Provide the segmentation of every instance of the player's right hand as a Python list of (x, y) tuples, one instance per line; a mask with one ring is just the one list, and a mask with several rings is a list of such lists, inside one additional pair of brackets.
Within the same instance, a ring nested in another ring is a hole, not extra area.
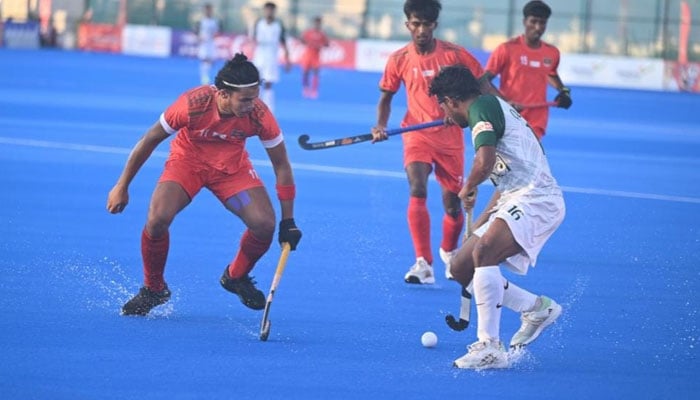
[(129, 200), (128, 190), (120, 185), (115, 185), (109, 193), (107, 201), (107, 211), (113, 214), (121, 213), (125, 208)]
[(570, 89), (565, 87), (564, 87), (554, 99), (557, 104), (557, 107), (567, 109), (571, 107), (572, 103), (571, 95), (570, 93)]
[(388, 139), (388, 135), (386, 133), (385, 127), (381, 126), (375, 126), (371, 128), (372, 139), (371, 143), (373, 143), (386, 140)]
[(458, 197), (462, 200), (464, 209), (468, 211), (473, 209), (475, 204), (477, 195), (478, 189), (477, 187), (468, 187), (464, 185), (458, 194)]
[(286, 242), (290, 244), (290, 249), (295, 250), (302, 236), (302, 233), (298, 227), (297, 227), (293, 218), (289, 218), (285, 219), (282, 219), (279, 224), (279, 241), (281, 244)]

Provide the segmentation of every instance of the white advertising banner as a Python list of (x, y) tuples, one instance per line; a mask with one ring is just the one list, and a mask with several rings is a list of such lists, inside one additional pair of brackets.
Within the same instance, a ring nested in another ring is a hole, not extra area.
[(124, 28), (122, 35), (122, 53), (126, 54), (161, 57), (169, 57), (171, 52), (171, 38), (172, 32), (171, 28), (162, 26), (127, 25)]
[(391, 41), (371, 40), (361, 39), (356, 41), (355, 65), (357, 70), (362, 71), (383, 72), (388, 58), (391, 53), (406, 45), (409, 42), (401, 41)]
[(559, 74), (565, 84), (572, 85), (651, 90), (664, 90), (664, 62), (660, 59), (619, 57), (602, 55), (578, 54), (562, 54), (559, 69)]

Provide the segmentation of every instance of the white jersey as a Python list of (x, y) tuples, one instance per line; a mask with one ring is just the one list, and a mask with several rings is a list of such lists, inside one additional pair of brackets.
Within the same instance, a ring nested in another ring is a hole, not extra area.
[(199, 41), (198, 56), (200, 59), (207, 60), (211, 60), (215, 58), (215, 44), (214, 39), (220, 28), (218, 20), (212, 17), (204, 17), (199, 22), (197, 28), (197, 33)]
[(277, 82), (279, 79), (279, 57), (278, 55), (280, 43), (285, 43), (286, 39), (285, 29), (281, 21), (276, 19), (269, 23), (265, 18), (260, 18), (255, 23), (251, 32), (251, 38), (255, 41), (256, 45), (253, 57), (253, 62), (258, 69), (261, 77), (264, 81), (271, 82)]
[(482, 94), (469, 108), (469, 125), (472, 131), (472, 139), (475, 150), (484, 145), (495, 146), (496, 154), (496, 162), (490, 176), (500, 196), (490, 213), (488, 221), (477, 229), (474, 234), (480, 237), (490, 228), (492, 222), (497, 218), (506, 222), (515, 240), (523, 250), (505, 260), (504, 265), (516, 273), (525, 274), (530, 265), (534, 266), (540, 251), (545, 243), (562, 222), (565, 215), (565, 206), (561, 189), (552, 175), (543, 148), (532, 130), (522, 116), (506, 102), (495, 96)]
[(215, 36), (219, 31), (219, 24), (218, 20), (212, 17), (203, 17), (200, 21), (198, 27), (198, 37), (201, 42), (206, 42), (213, 41)]
[(492, 95), (481, 95), (469, 108), (469, 122), (472, 132), (472, 140), (475, 149), (484, 144), (495, 145), (497, 160), (490, 177), (497, 190), (504, 196), (512, 193), (551, 194), (561, 194), (561, 190), (551, 173), (549, 165), (541, 144), (523, 117), (505, 101)]

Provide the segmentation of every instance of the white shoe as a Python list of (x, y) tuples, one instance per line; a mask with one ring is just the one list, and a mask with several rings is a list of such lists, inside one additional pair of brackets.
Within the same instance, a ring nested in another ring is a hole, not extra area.
[(562, 311), (562, 307), (551, 299), (545, 296), (540, 296), (541, 305), (537, 310), (529, 312), (525, 312), (521, 314), (521, 319), (522, 323), (520, 328), (513, 336), (510, 343), (510, 348), (516, 348), (524, 346), (535, 340), (545, 328), (553, 323), (560, 315)]
[(454, 256), (457, 252), (457, 249), (456, 249), (452, 251), (446, 251), (441, 248), (439, 250), (440, 259), (441, 258), (445, 265), (445, 276), (448, 280), (452, 280), (454, 279), (452, 274), (451, 273), (451, 261)]
[(501, 341), (497, 340), (491, 340), (482, 342), (476, 342), (468, 346), (468, 353), (454, 361), (454, 366), (463, 369), (474, 369), (479, 370), (497, 368), (506, 368), (509, 366), (508, 355)]
[(423, 257), (419, 257), (416, 262), (409, 270), (406, 274), (404, 279), (406, 283), (419, 284), (433, 284), (435, 280), (432, 267)]

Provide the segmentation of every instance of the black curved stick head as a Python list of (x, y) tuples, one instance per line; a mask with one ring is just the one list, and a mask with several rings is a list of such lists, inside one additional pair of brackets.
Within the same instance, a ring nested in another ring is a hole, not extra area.
[(298, 143), (303, 146), (307, 144), (310, 138), (309, 136), (310, 135), (304, 134), (298, 137)]
[(452, 315), (448, 314), (445, 318), (447, 325), (452, 329), (456, 331), (461, 331), (465, 330), (468, 326), (469, 325), (469, 321), (460, 318), (458, 322), (455, 317)]
[(266, 321), (264, 326), (260, 333), (259, 337), (261, 341), (267, 341), (268, 337), (269, 337), (270, 329), (271, 324), (269, 320), (267, 321)]

